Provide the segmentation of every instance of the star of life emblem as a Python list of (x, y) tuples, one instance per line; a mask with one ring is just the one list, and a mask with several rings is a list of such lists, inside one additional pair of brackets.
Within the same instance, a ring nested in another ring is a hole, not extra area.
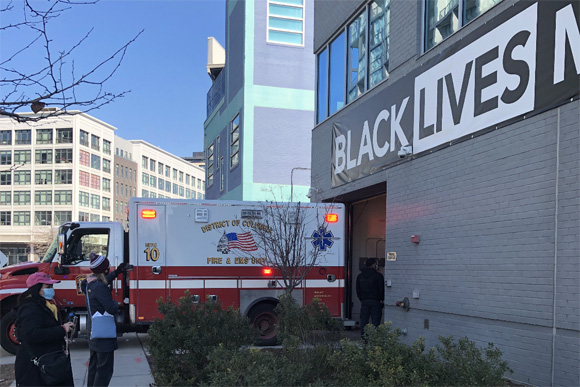
[(331, 230), (327, 230), (323, 227), (318, 228), (320, 229), (315, 230), (312, 234), (312, 245), (317, 248), (321, 251), (325, 251), (333, 246), (334, 242), (334, 236)]

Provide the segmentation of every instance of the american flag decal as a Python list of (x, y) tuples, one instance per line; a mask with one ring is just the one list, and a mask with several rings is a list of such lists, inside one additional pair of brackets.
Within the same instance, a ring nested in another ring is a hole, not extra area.
[(236, 233), (235, 232), (226, 234), (228, 241), (228, 247), (231, 249), (237, 248), (243, 251), (255, 251), (258, 249), (256, 244), (250, 232), (240, 233)]

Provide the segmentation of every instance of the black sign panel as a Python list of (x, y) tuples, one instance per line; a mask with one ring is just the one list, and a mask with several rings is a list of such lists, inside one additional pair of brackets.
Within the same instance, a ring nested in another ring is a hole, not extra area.
[(371, 98), (338, 114), (331, 120), (333, 128), (332, 159), (332, 185), (335, 187), (377, 172), (398, 160), (400, 148), (412, 146), (412, 153), (418, 154), (531, 112), (539, 112), (563, 103), (580, 93), (580, 28), (579, 5), (577, 1), (556, 1), (519, 2), (444, 51), (435, 58), (377, 93)]

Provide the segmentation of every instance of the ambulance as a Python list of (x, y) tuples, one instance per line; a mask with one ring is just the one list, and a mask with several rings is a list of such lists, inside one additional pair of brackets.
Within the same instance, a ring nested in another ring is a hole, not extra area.
[(278, 234), (271, 227), (283, 221), (287, 226), (300, 222), (307, 261), (302, 267), (310, 268), (291, 293), (300, 304), (305, 304), (316, 298), (326, 305), (334, 317), (345, 319), (345, 210), (343, 204), (307, 203), (274, 203), (146, 198), (131, 198), (128, 208), (129, 231), (117, 222), (69, 222), (60, 226), (59, 233), (40, 262), (29, 262), (0, 268), (1, 344), (6, 351), (15, 353), (18, 343), (14, 333), (14, 309), (19, 295), (26, 290), (26, 277), (37, 271), (45, 272), (58, 281), (55, 300), (63, 318), (76, 320), (75, 336), (86, 337), (87, 315), (85, 298), (80, 289), (80, 282), (90, 273), (89, 254), (93, 252), (107, 256), (112, 270), (122, 262), (126, 263), (126, 271), (110, 284), (113, 297), (120, 305), (117, 321), (118, 333), (144, 331), (157, 318), (162, 318), (157, 307), (157, 299), (174, 301), (188, 293), (198, 302), (213, 300), (238, 309), (261, 334), (260, 343), (266, 345), (275, 343), (277, 318), (274, 310), (287, 284), (284, 280), (282, 266), (272, 264), (271, 250), (263, 244), (273, 245)]

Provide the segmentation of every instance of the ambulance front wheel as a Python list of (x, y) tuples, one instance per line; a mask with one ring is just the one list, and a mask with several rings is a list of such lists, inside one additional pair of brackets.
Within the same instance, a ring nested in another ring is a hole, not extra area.
[(275, 305), (267, 303), (263, 303), (255, 306), (249, 313), (249, 318), (252, 324), (253, 328), (257, 330), (260, 334), (260, 336), (255, 343), (258, 345), (265, 346), (276, 345), (278, 340), (277, 341), (276, 327), (279, 322), (278, 317), (274, 311)]

